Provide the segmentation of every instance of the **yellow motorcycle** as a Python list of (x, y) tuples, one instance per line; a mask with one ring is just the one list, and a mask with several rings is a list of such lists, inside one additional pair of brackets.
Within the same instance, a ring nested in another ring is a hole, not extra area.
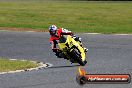
[(69, 60), (73, 63), (78, 63), (82, 66), (83, 66), (87, 63), (86, 58), (86, 57), (83, 47), (79, 44), (81, 43), (76, 41), (71, 37), (73, 36), (67, 35), (62, 35), (60, 38), (59, 43), (58, 44), (59, 48), (68, 60)]

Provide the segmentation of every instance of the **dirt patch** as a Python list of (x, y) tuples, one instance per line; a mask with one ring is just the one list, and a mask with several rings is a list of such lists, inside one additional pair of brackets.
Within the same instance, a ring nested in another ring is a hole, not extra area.
[(0, 27), (0, 30), (4, 30), (17, 31), (28, 31), (41, 32), (48, 32), (48, 30), (43, 30), (37, 29), (37, 30), (29, 28), (12, 28), (4, 27)]

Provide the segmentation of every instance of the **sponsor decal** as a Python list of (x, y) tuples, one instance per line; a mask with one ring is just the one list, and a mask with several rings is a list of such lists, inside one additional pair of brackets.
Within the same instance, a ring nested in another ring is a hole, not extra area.
[(130, 83), (131, 82), (131, 78), (130, 74), (86, 74), (86, 72), (83, 68), (79, 67), (78, 69), (78, 73), (76, 77), (76, 79), (77, 83), (81, 84), (92, 83)]

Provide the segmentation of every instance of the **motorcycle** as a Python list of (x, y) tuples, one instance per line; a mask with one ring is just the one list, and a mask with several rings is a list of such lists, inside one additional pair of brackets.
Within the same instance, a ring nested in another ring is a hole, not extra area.
[(60, 38), (58, 45), (60, 50), (61, 50), (65, 57), (73, 63), (78, 63), (82, 66), (83, 66), (87, 63), (86, 59), (86, 55), (82, 46), (81, 47), (79, 40), (78, 42), (73, 39), (72, 36), (68, 35), (62, 35)]

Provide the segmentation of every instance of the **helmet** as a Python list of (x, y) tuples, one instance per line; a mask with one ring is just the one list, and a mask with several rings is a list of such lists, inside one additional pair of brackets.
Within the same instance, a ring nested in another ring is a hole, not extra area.
[(57, 30), (57, 27), (55, 25), (51, 25), (49, 28), (49, 31), (50, 35), (55, 35)]

